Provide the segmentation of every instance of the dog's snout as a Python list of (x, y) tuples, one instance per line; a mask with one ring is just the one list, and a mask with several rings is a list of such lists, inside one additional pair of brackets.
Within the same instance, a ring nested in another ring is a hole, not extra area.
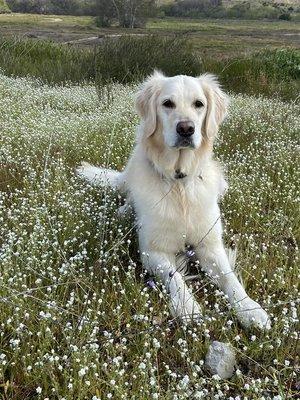
[(181, 121), (177, 124), (176, 129), (177, 133), (181, 136), (184, 137), (188, 137), (194, 134), (195, 130), (195, 126), (193, 122), (191, 121)]

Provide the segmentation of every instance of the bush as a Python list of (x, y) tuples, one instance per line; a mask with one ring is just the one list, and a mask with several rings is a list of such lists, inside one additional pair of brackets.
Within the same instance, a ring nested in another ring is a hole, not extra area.
[(6, 1), (7, 0), (0, 0), (0, 14), (3, 13), (7, 13), (11, 12), (11, 11)]
[(183, 74), (196, 75), (200, 72), (201, 64), (200, 60), (195, 54), (186, 38), (180, 38), (176, 36), (171, 37), (147, 36), (124, 36), (117, 39), (107, 39), (99, 48), (97, 54), (97, 75), (100, 82), (114, 81), (123, 82), (131, 82), (142, 79), (149, 74), (155, 69), (159, 69), (169, 75)]
[(94, 82), (100, 91), (103, 83), (116, 82), (130, 83), (141, 80), (155, 69), (160, 69), (167, 75), (185, 74), (196, 76), (204, 72), (211, 72), (216, 74), (226, 89), (233, 92), (264, 95), (269, 96), (278, 96), (287, 100), (297, 98), (299, 92), (300, 72), (300, 51), (289, 49), (265, 51), (242, 58), (229, 59), (227, 64), (222, 60), (205, 57), (202, 59), (196, 55), (190, 43), (183, 37), (162, 37), (148, 36), (126, 36), (116, 39), (107, 39), (93, 51), (89, 49), (82, 49), (41, 41), (16, 39), (12, 40), (0, 39), (0, 67), (7, 75), (20, 76), (32, 76), (51, 84), (88, 81)]
[(212, 72), (218, 75), (222, 83), (227, 90), (241, 93), (256, 94), (260, 94), (268, 96), (277, 96), (287, 100), (293, 99), (297, 98), (300, 87), (300, 50), (283, 49), (281, 50), (272, 50), (260, 52), (247, 57), (228, 60), (228, 66), (224, 65), (223, 61), (212, 59), (203, 59), (202, 69)]
[(112, 81), (125, 82), (131, 82), (142, 79), (156, 68), (161, 70), (167, 74), (172, 75), (183, 73), (192, 75), (196, 75), (201, 68), (200, 59), (195, 56), (190, 45), (185, 38), (149, 36), (123, 36), (125, 37), (105, 39), (103, 44), (99, 45), (96, 50), (84, 49), (43, 41), (15, 39), (6, 40), (0, 38), (0, 66), (6, 74), (16, 76), (31, 76), (36, 77), (48, 83), (77, 82), (87, 80), (95, 80), (99, 83)]
[(12, 11), (14, 12), (35, 13), (42, 14), (83, 15), (91, 15), (94, 9), (93, 0), (87, 3), (82, 0), (6, 0), (10, 6)]
[(171, 3), (162, 7), (166, 15), (178, 17), (199, 18), (207, 17), (214, 18), (252, 19), (276, 19), (289, 20), (292, 18), (291, 13), (295, 14), (298, 11), (292, 7), (288, 7), (284, 4), (278, 4), (271, 1), (257, 1), (253, 2), (249, 1), (241, 1), (227, 7), (222, 6), (222, 1), (202, 0), (179, 0), (174, 3)]
[(284, 20), (290, 21), (291, 19), (291, 15), (288, 13), (284, 13), (280, 15), (279, 14), (279, 19)]
[(18, 76), (32, 76), (40, 79), (45, 82), (50, 83), (78, 82), (87, 80), (94, 79), (94, 58), (93, 53), (89, 50), (80, 50), (76, 48), (45, 41), (38, 41), (27, 39), (0, 39), (0, 67), (7, 75)]
[(220, 7), (221, 3), (220, 1), (202, 0), (203, 1), (195, 0), (181, 0), (170, 4), (163, 7), (163, 9), (166, 15), (180, 17), (198, 18), (206, 15), (210, 15), (216, 9)]
[(300, 51), (292, 49), (281, 49), (277, 50), (272, 50), (264, 51), (258, 54), (257, 61), (264, 65), (264, 70), (271, 76), (275, 79), (288, 81), (292, 79), (300, 80)]

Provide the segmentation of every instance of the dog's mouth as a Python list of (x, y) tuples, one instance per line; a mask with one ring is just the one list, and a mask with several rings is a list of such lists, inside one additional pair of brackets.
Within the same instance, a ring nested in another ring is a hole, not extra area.
[(195, 148), (195, 146), (193, 140), (190, 138), (178, 138), (176, 142), (174, 147), (179, 148)]

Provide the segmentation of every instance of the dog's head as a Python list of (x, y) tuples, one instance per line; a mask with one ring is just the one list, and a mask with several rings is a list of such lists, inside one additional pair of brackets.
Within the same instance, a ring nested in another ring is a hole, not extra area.
[(136, 107), (142, 121), (142, 129), (143, 135), (148, 138), (155, 134), (161, 134), (164, 140), (164, 144), (170, 148), (180, 149), (185, 148), (195, 149), (199, 148), (203, 140), (207, 140), (211, 141), (216, 136), (218, 129), (226, 114), (228, 103), (228, 97), (221, 89), (215, 76), (208, 74), (202, 75), (196, 78), (183, 75), (171, 77), (166, 77), (159, 72), (154, 72), (142, 85), (136, 97)]

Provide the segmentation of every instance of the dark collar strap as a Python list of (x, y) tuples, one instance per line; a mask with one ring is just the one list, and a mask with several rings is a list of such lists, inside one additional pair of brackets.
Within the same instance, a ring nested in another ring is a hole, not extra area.
[(176, 170), (175, 171), (175, 179), (182, 179), (186, 177), (187, 175), (182, 172), (178, 169)]
[[(174, 179), (182, 179), (188, 176), (184, 173), (179, 170), (181, 169), (176, 169), (175, 172)], [(149, 163), (154, 170), (155, 168), (154, 163), (150, 160), (148, 158)], [(203, 178), (200, 174), (199, 177), (198, 175), (199, 179), (203, 180)], [(164, 178), (164, 175), (162, 175), (162, 178)]]

